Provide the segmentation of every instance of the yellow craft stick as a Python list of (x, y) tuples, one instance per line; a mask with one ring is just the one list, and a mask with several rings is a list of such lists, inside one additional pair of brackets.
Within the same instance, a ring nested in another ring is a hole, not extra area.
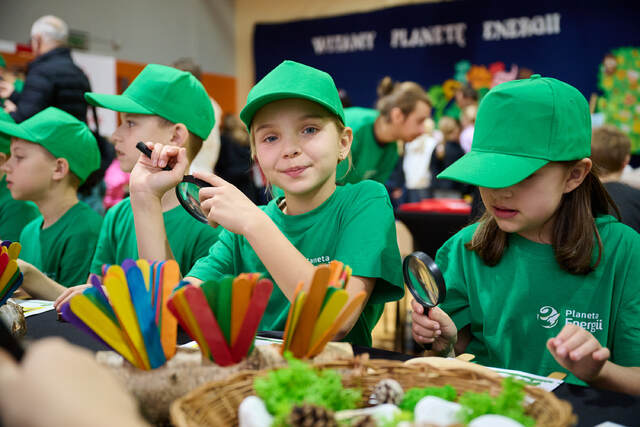
[(352, 316), (355, 311), (364, 301), (366, 297), (366, 291), (361, 291), (347, 304), (331, 326), (309, 351), (305, 357), (313, 357), (320, 353), (326, 344), (332, 339), (333, 339), (345, 322)]
[(293, 341), (290, 348), (295, 357), (301, 358), (308, 352), (311, 335), (327, 291), (330, 269), (328, 265), (319, 265), (316, 268), (305, 304), (300, 316), (298, 332), (293, 335)]
[(141, 271), (143, 276), (146, 289), (148, 292), (150, 289), (150, 266), (147, 260), (143, 259), (137, 259), (136, 263), (138, 267)]
[[(203, 355), (207, 358), (211, 360), (211, 354), (206, 341), (196, 320), (191, 311), (184, 295), (186, 286), (176, 291), (173, 296), (174, 305), (180, 314), (181, 317), (193, 335), (193, 337), (197, 342)], [(194, 285), (186, 285), (190, 287)]]
[(290, 307), (284, 329), (283, 336), (283, 342), (280, 349), (280, 353), (283, 354), (286, 346), (288, 346), (287, 339), (293, 316), (296, 301), (299, 293), (304, 285), (304, 281), (300, 281), (296, 287), (294, 294), (293, 301), (290, 305)]
[(247, 277), (242, 275), (233, 280), (232, 288), (231, 326), (231, 342), (230, 349), (234, 346), (243, 322), (256, 281), (252, 281)]
[(3, 253), (7, 253), (8, 257), (9, 256), (8, 249), (6, 246), (0, 246), (0, 254)]
[(21, 249), (21, 244), (18, 242), (12, 242), (8, 249), (8, 254), (11, 260), (12, 259), (17, 260), (19, 256)]
[(79, 318), (103, 340), (132, 364), (143, 370), (145, 366), (139, 365), (138, 361), (125, 341), (122, 332), (119, 327), (84, 295), (78, 294), (71, 298), (70, 303), (70, 307), (73, 313)]
[(293, 338), (296, 330), (303, 306), (304, 306), (307, 296), (307, 291), (301, 290), (298, 295), (296, 301), (294, 302), (293, 313), (289, 330), (284, 342), (284, 344), (282, 352), (290, 349)]
[(10, 279), (11, 279), (18, 269), (17, 261), (13, 259), (10, 259), (4, 271), (0, 277), (0, 289), (3, 289)]
[(333, 323), (348, 300), (349, 295), (346, 290), (339, 289), (332, 294), (322, 310), (314, 327), (312, 335), (311, 334), (310, 348), (314, 346), (323, 334)]
[(143, 365), (148, 371), (150, 368), (150, 364), (143, 337), (139, 326), (138, 321), (126, 280), (120, 280), (124, 275), (123, 269), (117, 265), (111, 265), (103, 281), (112, 307), (119, 321), (123, 331), (130, 340), (134, 350), (138, 353), (142, 360)]
[(178, 264), (175, 260), (167, 260), (162, 268), (162, 276), (161, 280), (162, 292), (162, 301), (161, 314), (162, 318), (160, 334), (162, 346), (167, 360), (173, 357), (176, 353), (177, 331), (177, 320), (170, 311), (167, 306), (167, 302), (170, 298), (173, 290), (180, 280), (180, 272)]

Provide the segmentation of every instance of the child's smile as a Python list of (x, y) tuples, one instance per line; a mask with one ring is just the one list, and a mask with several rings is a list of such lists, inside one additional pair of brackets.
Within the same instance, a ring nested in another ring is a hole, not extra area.
[(268, 104), (257, 112), (252, 123), (252, 137), (255, 143), (257, 160), (269, 182), (283, 189), (287, 197), (287, 203), (291, 207), (291, 197), (312, 201), (308, 208), (312, 209), (328, 198), (335, 189), (335, 172), (339, 157), (345, 157), (350, 147), (350, 138), (345, 139), (339, 132), (333, 118), (328, 111), (316, 103), (302, 99), (286, 99)]

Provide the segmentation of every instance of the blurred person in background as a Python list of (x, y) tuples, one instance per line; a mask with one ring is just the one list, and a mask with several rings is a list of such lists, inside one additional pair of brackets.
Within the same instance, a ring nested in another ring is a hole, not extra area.
[(405, 144), (404, 149), (403, 167), (405, 179), (405, 186), (407, 190), (406, 197), (406, 202), (418, 202), (423, 199), (432, 197), (431, 186), (432, 177), (430, 169), (430, 163), (433, 152), (439, 141), (438, 137), (442, 138), (441, 132), (434, 129), (435, 125), (433, 119), (429, 118), (425, 120), (425, 133), (414, 140)]
[(0, 97), (5, 99), (5, 109), (17, 123), (19, 123), (50, 106), (56, 107), (67, 112), (81, 121), (86, 122), (87, 105), (84, 99), (84, 93), (91, 90), (87, 76), (72, 60), (70, 50), (66, 45), (68, 37), (68, 28), (65, 22), (59, 18), (48, 14), (36, 20), (31, 29), (31, 47), (35, 59), (29, 63), (23, 89), (20, 93), (16, 88), (15, 83), (7, 80), (0, 81)]
[[(220, 137), (220, 126), (222, 114), (222, 109), (214, 99), (210, 96), (215, 115), (215, 124), (210, 134), (207, 139), (203, 141), (202, 147), (193, 160), (190, 167), (190, 174), (196, 171), (207, 172), (213, 172), (216, 166), (220, 153), (221, 142)], [(191, 58), (180, 58), (172, 64), (173, 67), (183, 71), (189, 72), (197, 79), (202, 82), (202, 71), (200, 66)]]
[(593, 162), (600, 168), (600, 180), (619, 208), (621, 216), (621, 222), (640, 232), (640, 191), (620, 181), (623, 171), (629, 162), (631, 142), (627, 135), (613, 125), (604, 125), (593, 130), (591, 146)]
[(432, 175), (432, 182), (433, 197), (440, 198), (461, 198), (466, 188), (466, 184), (461, 183), (449, 180), (437, 179), (437, 175), (463, 156), (464, 152), (459, 141), (461, 131), (461, 127), (459, 121), (453, 117), (443, 116), (439, 121), (438, 126), (443, 135), (443, 141), (439, 143), (435, 148), (431, 160), (430, 167)]

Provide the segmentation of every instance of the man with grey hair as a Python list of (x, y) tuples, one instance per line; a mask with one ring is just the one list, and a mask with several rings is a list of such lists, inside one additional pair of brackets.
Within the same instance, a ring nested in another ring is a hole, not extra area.
[(15, 91), (13, 84), (5, 81), (0, 81), (0, 98), (8, 99), (5, 108), (18, 123), (51, 106), (59, 108), (86, 122), (87, 105), (84, 99), (84, 92), (91, 91), (89, 82), (83, 71), (75, 65), (71, 57), (69, 48), (66, 47), (68, 35), (68, 28), (65, 22), (59, 18), (48, 14), (36, 20), (31, 29), (31, 46), (35, 59), (29, 64), (22, 92)]

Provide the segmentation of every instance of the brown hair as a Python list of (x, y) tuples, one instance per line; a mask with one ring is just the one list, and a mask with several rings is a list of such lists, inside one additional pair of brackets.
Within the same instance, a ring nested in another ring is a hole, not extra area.
[[(599, 264), (602, 256), (603, 246), (594, 218), (600, 215), (608, 214), (611, 208), (619, 218), (620, 214), (617, 207), (598, 178), (597, 166), (594, 166), (582, 183), (571, 192), (564, 194), (558, 208), (552, 233), (552, 245), (556, 260), (564, 271), (577, 275), (586, 275), (595, 269)], [(479, 225), (475, 231), (471, 241), (464, 244), (467, 250), (475, 251), (487, 266), (494, 266), (499, 263), (505, 250), (508, 246), (508, 233), (499, 228), (496, 220), (486, 211), (478, 221)], [(595, 263), (591, 262), (596, 241), (598, 248), (598, 256)], [(575, 165), (577, 161), (561, 162), (568, 167)]]
[(376, 109), (380, 111), (380, 115), (389, 119), (392, 108), (399, 108), (405, 116), (413, 112), (418, 102), (423, 101), (431, 108), (433, 105), (429, 97), (423, 88), (418, 84), (411, 81), (399, 82), (395, 82), (388, 76), (382, 79), (377, 88), (378, 100), (376, 104)]
[(630, 153), (631, 145), (629, 137), (619, 129), (612, 125), (604, 125), (594, 130), (592, 134), (591, 150), (592, 152), (591, 158), (606, 174), (620, 171), (624, 166), (625, 161)]
[(438, 127), (444, 137), (445, 141), (450, 141), (458, 138), (460, 136), (456, 134), (458, 134), (461, 129), (461, 126), (458, 120), (452, 117), (448, 116), (442, 116), (438, 123)]
[[(196, 155), (200, 150), (202, 146), (203, 142), (202, 138), (196, 135), (187, 129), (188, 131), (188, 137), (186, 143), (185, 141), (186, 155), (190, 163), (194, 159)], [(164, 127), (172, 126), (176, 124), (160, 116), (156, 116), (159, 120), (160, 125)]]
[(184, 57), (175, 61), (172, 65), (172, 67), (176, 68), (183, 71), (190, 72), (196, 79), (201, 80), (202, 75), (202, 71), (200, 66), (191, 58)]
[(222, 119), (220, 126), (220, 133), (226, 135), (230, 138), (236, 143), (242, 146), (249, 146), (250, 144), (249, 136), (246, 127), (237, 115), (231, 114), (225, 114)]

